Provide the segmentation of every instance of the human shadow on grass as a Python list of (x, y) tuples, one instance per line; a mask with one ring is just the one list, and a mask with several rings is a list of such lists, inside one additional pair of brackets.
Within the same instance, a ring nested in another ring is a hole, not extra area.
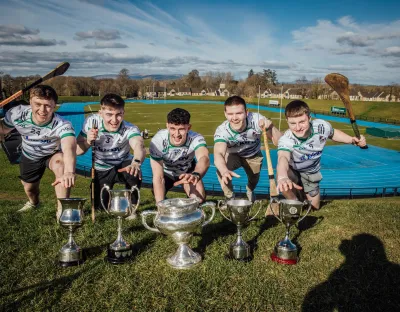
[[(80, 278), (83, 274), (92, 270), (103, 261), (92, 262), (92, 265), (82, 265), (80, 270), (70, 275), (64, 276), (50, 281), (46, 281), (13, 290), (7, 293), (0, 294), (1, 303), (2, 301), (1, 311), (16, 311), (20, 309), (25, 310), (35, 299), (39, 294), (46, 293), (48, 294), (45, 306), (41, 310), (54, 310), (54, 306), (58, 304), (62, 296), (69, 291), (72, 283), (76, 280)], [(68, 270), (74, 268), (60, 268), (60, 270)], [(15, 298), (19, 293), (23, 293), (22, 296)], [(11, 294), (13, 296), (7, 300), (7, 299)]]
[(319, 311), (327, 312), (332, 311), (346, 312), (351, 311), (399, 311), (400, 303), (400, 265), (391, 262), (387, 259), (383, 243), (377, 237), (367, 233), (362, 233), (353, 236), (351, 240), (343, 240), (339, 246), (339, 250), (345, 257), (345, 262), (337, 269), (332, 272), (326, 281), (318, 285), (308, 292), (303, 302), (302, 307), (302, 312)]

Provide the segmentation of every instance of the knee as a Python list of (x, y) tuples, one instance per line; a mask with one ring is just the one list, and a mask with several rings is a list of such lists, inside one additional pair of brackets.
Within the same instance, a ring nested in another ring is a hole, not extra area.
[(64, 173), (64, 162), (61, 160), (57, 160), (54, 165), (53, 165), (51, 169), (55, 175), (57, 177), (61, 177)]

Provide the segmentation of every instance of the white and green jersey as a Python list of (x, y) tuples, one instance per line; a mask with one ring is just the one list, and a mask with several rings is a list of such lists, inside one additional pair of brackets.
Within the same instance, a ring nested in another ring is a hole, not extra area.
[(261, 147), (261, 140), (262, 130), (259, 126), (259, 120), (266, 118), (260, 114), (251, 112), (249, 112), (246, 119), (246, 128), (242, 132), (238, 132), (232, 129), (228, 120), (224, 121), (216, 130), (214, 136), (214, 143), (221, 142), (227, 143), (227, 152), (230, 154), (237, 154), (241, 157), (248, 158), (253, 156), (259, 152)]
[(292, 168), (300, 172), (315, 173), (319, 171), (321, 167), (320, 162), (322, 152), (328, 138), (332, 138), (334, 130), (329, 122), (319, 119), (315, 119), (310, 122), (310, 126), (311, 132), (308, 138), (302, 139), (303, 138), (298, 138), (288, 129), (279, 140), (278, 145), (278, 151), (283, 150), (291, 153), (291, 158), (289, 164)]
[(94, 149), (95, 153), (95, 170), (105, 171), (122, 163), (123, 161), (132, 159), (133, 157), (130, 153), (130, 149), (129, 140), (133, 137), (140, 136), (140, 131), (138, 127), (128, 122), (124, 121), (123, 120), (118, 130), (114, 132), (110, 132), (105, 129), (103, 120), (101, 116), (97, 114), (94, 114), (86, 118), (82, 129), (80, 135), (87, 137), (87, 133), (93, 126), (93, 120), (96, 120), (99, 130)]
[(150, 145), (150, 157), (157, 161), (163, 161), (164, 173), (172, 177), (178, 177), (181, 173), (186, 173), (191, 166), (195, 156), (195, 152), (198, 148), (203, 146), (206, 147), (206, 142), (204, 138), (201, 134), (191, 131), (188, 132), (186, 142), (181, 146), (175, 146), (170, 142), (168, 129), (164, 129), (157, 132), (155, 136), (152, 139)]
[(16, 129), (21, 134), (22, 142), (22, 153), (28, 158), (32, 160), (37, 160), (55, 153), (61, 150), (61, 139), (70, 136), (75, 136), (75, 132), (71, 123), (60, 116), (54, 113), (52, 118), (48, 123), (39, 126), (35, 124), (32, 118), (32, 111), (31, 106), (25, 105), (18, 105), (9, 110), (4, 117), (4, 122), (5, 126)]

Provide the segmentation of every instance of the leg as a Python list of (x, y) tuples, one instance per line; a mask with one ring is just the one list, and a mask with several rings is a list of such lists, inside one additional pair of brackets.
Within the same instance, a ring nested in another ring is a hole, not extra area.
[[(226, 163), (228, 170), (235, 170), (241, 167), (242, 165), (240, 159), (240, 157), (235, 154), (229, 154), (227, 153), (225, 157)], [(217, 177), (226, 198), (232, 198), (234, 194), (233, 189), (232, 181), (229, 181), (228, 184), (224, 184), (222, 181), (221, 177), (221, 173), (217, 170)]]
[(45, 170), (45, 164), (46, 158), (41, 159), (37, 160), (32, 160), (28, 158), (23, 154), (22, 154), (20, 162), (20, 178), (26, 194), (29, 200), (24, 206), (24, 207), (17, 211), (22, 212), (30, 210), (36, 207), (39, 203), (39, 190), (40, 180)]
[(253, 192), (257, 185), (260, 177), (260, 172), (261, 170), (263, 157), (261, 152), (259, 152), (259, 153), (252, 157), (247, 159), (243, 158), (242, 161), (243, 167), (245, 171), (248, 178), (248, 183), (246, 187), (247, 191), (247, 196), (249, 200), (253, 202), (255, 201), (255, 197)]
[[(114, 168), (104, 171), (96, 170), (95, 178), (94, 183), (94, 205), (96, 209), (101, 210), (102, 208), (100, 194), (101, 194), (101, 190), (104, 186), (105, 184), (107, 185), (112, 189), (115, 183), (114, 180), (115, 180), (116, 172), (115, 168)], [(106, 209), (108, 208), (109, 200), (109, 193), (105, 190), (102, 197), (103, 203)]]
[(311, 201), (312, 207), (313, 209), (318, 210), (320, 209), (320, 192), (318, 191), (317, 195), (313, 196), (310, 196), (310, 193), (305, 194), (307, 195), (307, 199)]
[(184, 184), (183, 187), (187, 196), (191, 198), (196, 197), (200, 200), (200, 203), (203, 203), (205, 201), (206, 197), (204, 186), (201, 180), (195, 186), (192, 184)]
[[(57, 153), (50, 157), (50, 158), (48, 162), (49, 169), (54, 172), (55, 178), (57, 178), (62, 177), (64, 173), (64, 169), (63, 154), (61, 153)], [(60, 183), (55, 186), (55, 191), (57, 199), (60, 198), (69, 198), (70, 194), (70, 188), (66, 188)], [(61, 203), (58, 199), (57, 202), (57, 219), (58, 221), (58, 216), (61, 215)]]
[[(283, 191), (282, 193), (285, 198), (291, 200), (297, 200), (300, 198), (304, 197), (304, 189), (302, 190), (290, 189), (292, 190)], [(288, 175), (289, 179), (295, 183), (299, 185), (304, 187), (302, 184), (302, 180), (299, 173), (295, 171), (291, 168), (289, 168)]]
[(304, 173), (300, 173), (303, 186), (304, 186), (304, 190), (307, 196), (307, 199), (311, 201), (312, 207), (313, 209), (318, 210), (320, 207), (320, 193), (319, 184), (322, 179), (322, 176), (320, 172), (310, 174)]
[[(131, 189), (133, 186), (137, 186), (140, 189), (142, 181), (137, 177), (133, 176), (126, 172), (121, 172), (123, 173), (118, 173), (116, 177), (115, 183), (123, 183), (127, 189)], [(137, 192), (132, 192), (131, 196), (131, 200), (133, 205), (136, 205), (138, 201), (138, 196)], [(123, 162), (120, 167), (123, 168), (131, 164), (131, 160), (129, 160)]]
[(26, 194), (30, 203), (34, 204), (32, 205), (37, 205), (39, 202), (39, 195), (40, 191), (39, 190), (40, 180), (36, 182), (32, 183), (25, 182), (21, 180), (21, 182), (24, 188)]

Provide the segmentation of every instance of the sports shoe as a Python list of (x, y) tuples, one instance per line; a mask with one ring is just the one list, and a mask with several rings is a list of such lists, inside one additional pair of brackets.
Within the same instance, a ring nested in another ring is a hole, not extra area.
[(27, 201), (23, 207), (16, 212), (26, 212), (34, 209), (39, 207), (39, 203), (36, 204), (36, 205), (32, 203), (29, 201)]
[(252, 191), (248, 189), (247, 190), (246, 194), (248, 199), (248, 200), (252, 202), (253, 203), (255, 202), (256, 198), (256, 197), (253, 191)]

